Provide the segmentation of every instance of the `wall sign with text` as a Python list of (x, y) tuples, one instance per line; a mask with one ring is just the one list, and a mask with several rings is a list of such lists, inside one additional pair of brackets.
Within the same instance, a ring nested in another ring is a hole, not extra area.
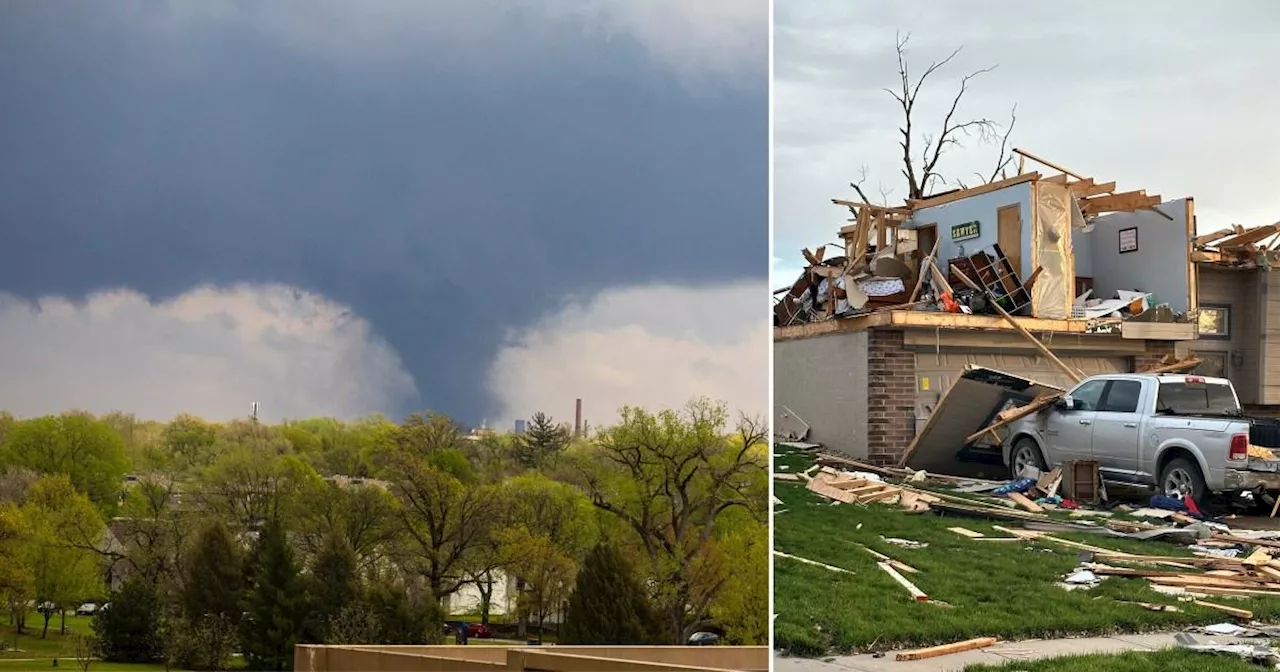
[(1138, 250), (1138, 230), (1135, 226), (1130, 228), (1120, 229), (1118, 233), (1119, 239), (1119, 253), (1123, 253), (1134, 252)]
[(951, 228), (951, 237), (953, 241), (970, 240), (968, 239), (978, 238), (981, 234), (979, 221), (975, 220), (970, 222), (954, 225)]

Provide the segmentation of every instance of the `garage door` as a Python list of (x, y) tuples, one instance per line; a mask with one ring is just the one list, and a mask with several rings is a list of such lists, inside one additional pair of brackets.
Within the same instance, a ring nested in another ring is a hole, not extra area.
[[(971, 364), (1006, 372), (1058, 387), (1069, 388), (1074, 384), (1046, 358), (1029, 355), (997, 354), (930, 353), (917, 352), (916, 357), (917, 396), (915, 417), (917, 433), (921, 430), (938, 402), (967, 365)], [(1077, 356), (1073, 357), (1060, 357), (1067, 365), (1080, 370), (1089, 375), (1129, 372), (1130, 360), (1126, 357)]]

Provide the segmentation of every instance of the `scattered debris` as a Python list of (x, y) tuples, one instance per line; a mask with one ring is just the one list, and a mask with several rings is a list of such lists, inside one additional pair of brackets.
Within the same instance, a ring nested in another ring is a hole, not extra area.
[(1235, 656), (1256, 664), (1280, 665), (1280, 652), (1268, 646), (1240, 644), (1220, 644), (1211, 642), (1203, 643), (1194, 636), (1188, 633), (1180, 633), (1174, 637), (1178, 643), (1179, 647), (1194, 651), (1214, 654)]
[(924, 602), (929, 600), (929, 597), (915, 585), (903, 576), (887, 562), (880, 562), (876, 564), (881, 570), (887, 573), (902, 586), (907, 589), (913, 599), (918, 602)]
[(882, 537), (880, 538), (887, 543), (906, 548), (915, 549), (923, 549), (928, 547), (928, 544), (912, 540), (888, 537)]
[[(1248, 610), (1236, 608), (1218, 604), (1200, 600), (1194, 600), (1193, 603), (1197, 605), (1218, 610), (1236, 617), (1248, 620), (1253, 620), (1253, 612)], [(1210, 634), (1236, 634), (1241, 628), (1228, 624), (1222, 624), (1230, 628), (1235, 628), (1237, 632), (1213, 632)]]
[(788, 554), (777, 550), (773, 550), (774, 555), (802, 563), (824, 568), (831, 571), (840, 573), (855, 574), (852, 570), (842, 568)]
[(783, 439), (801, 441), (807, 437), (810, 430), (810, 425), (788, 408), (783, 406), (777, 423), (775, 429), (777, 436)]
[(909, 651), (899, 652), (895, 657), (895, 661), (907, 661), (927, 659), (944, 655), (985, 648), (996, 645), (999, 640), (994, 637), (985, 637), (972, 639), (954, 643)]

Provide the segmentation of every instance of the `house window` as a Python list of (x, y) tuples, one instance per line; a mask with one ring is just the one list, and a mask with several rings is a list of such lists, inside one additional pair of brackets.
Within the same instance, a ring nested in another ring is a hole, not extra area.
[(1225, 339), (1230, 338), (1230, 308), (1226, 306), (1211, 306), (1201, 305), (1199, 309), (1198, 325), (1200, 338)]
[(1228, 366), (1227, 353), (1223, 352), (1210, 352), (1200, 351), (1198, 352), (1192, 352), (1193, 356), (1201, 360), (1201, 362), (1191, 373), (1208, 377), (1229, 378), (1228, 373)]

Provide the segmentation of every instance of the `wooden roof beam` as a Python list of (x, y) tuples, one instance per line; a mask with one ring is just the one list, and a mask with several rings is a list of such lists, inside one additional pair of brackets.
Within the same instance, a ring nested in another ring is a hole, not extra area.
[(1216, 231), (1211, 233), (1198, 236), (1193, 239), (1194, 246), (1206, 246), (1214, 242), (1233, 235), (1236, 233), (1234, 229), (1228, 228)]
[(1270, 225), (1256, 227), (1227, 239), (1219, 241), (1216, 246), (1220, 249), (1240, 247), (1251, 243), (1255, 243), (1270, 237), (1280, 231), (1280, 222)]
[(933, 207), (996, 191), (1008, 187), (1023, 183), (1040, 180), (1041, 174), (1037, 172), (1031, 172), (983, 185), (952, 191), (944, 194), (923, 199), (908, 199), (907, 202), (913, 212), (922, 208)]
[(882, 206), (864, 202), (831, 198), (833, 204), (857, 209), (866, 208), (876, 211), (880, 211), (910, 216), (911, 212), (908, 208), (898, 207)]
[(1095, 214), (1104, 212), (1127, 211), (1148, 208), (1162, 203), (1160, 195), (1148, 196), (1143, 189), (1134, 191), (1095, 197), (1079, 201), (1083, 212), (1090, 214)]
[(1044, 166), (1058, 171), (1079, 180), (1087, 179), (1083, 176), (1059, 165), (1050, 162), (1044, 159), (1023, 150), (1013, 147), (1012, 151), (1020, 156), (1038, 163)]
[[(1068, 185), (1072, 192), (1078, 199), (1082, 199), (1105, 194), (1114, 193), (1116, 186), (1116, 181), (1098, 184), (1094, 184), (1091, 177), (1088, 186), (1083, 186), (1086, 181), (1079, 182)], [(1083, 185), (1078, 188), (1074, 185)]]

